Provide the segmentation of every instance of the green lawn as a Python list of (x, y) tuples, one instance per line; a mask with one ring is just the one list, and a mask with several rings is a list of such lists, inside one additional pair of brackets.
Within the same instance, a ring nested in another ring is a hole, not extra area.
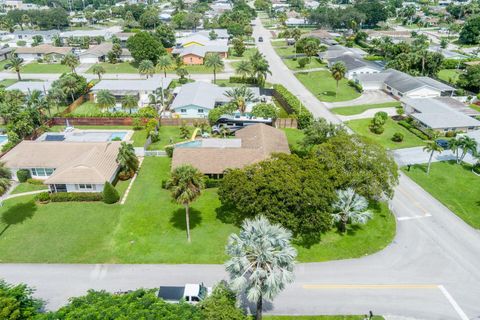
[(307, 64), (304, 68), (300, 68), (298, 63), (299, 57), (297, 60), (289, 59), (282, 59), (282, 60), (287, 67), (292, 70), (304, 70), (316, 68), (326, 67), (326, 64), (322, 62), (319, 58), (311, 58), (310, 63)]
[(470, 165), (459, 165), (452, 162), (438, 162), (432, 163), (429, 176), (426, 173), (426, 165), (420, 165), (412, 166), (410, 172), (403, 168), (402, 171), (428, 192), (470, 225), (475, 228), (480, 229), (480, 202), (478, 190), (480, 190), (480, 177), (472, 173)]
[(342, 107), (334, 108), (330, 109), (332, 112), (337, 114), (346, 116), (360, 114), (370, 109), (379, 108), (395, 107), (399, 107), (401, 106), (400, 102), (396, 101), (392, 102), (389, 102), (377, 104), (358, 105), (356, 106), (346, 107)]
[(145, 144), (147, 137), (147, 131), (144, 129), (140, 130), (135, 130), (133, 136), (132, 135), (133, 145), (135, 147), (143, 147)]
[(49, 188), (45, 185), (36, 185), (25, 182), (17, 185), (15, 188), (10, 194), (17, 194), (27, 192), (41, 190)]
[(230, 54), (228, 57), (229, 60), (241, 60), (246, 59), (251, 55), (254, 53), (256, 48), (253, 47), (247, 48), (246, 49), (242, 56), (238, 56), (236, 55), (234, 50), (232, 46), (230, 49)]
[[(306, 316), (274, 316), (264, 315), (263, 318), (269, 320), (361, 320), (365, 319), (364, 316), (358, 315), (352, 315), (342, 316), (338, 315), (334, 316), (328, 315)], [(374, 320), (382, 320), (385, 319), (381, 316), (375, 316), (371, 319)]]
[(293, 46), (286, 46), (284, 42), (283, 41), (283, 46), (274, 46), (274, 49), (277, 54), (281, 57), (283, 56), (287, 56), (294, 55), (295, 53), (295, 47)]
[[(152, 144), (146, 149), (151, 150), (163, 150), (166, 146), (171, 144), (181, 142), (186, 140), (180, 137), (180, 126), (161, 126), (159, 130), (160, 140)], [(190, 138), (194, 131), (195, 127), (187, 127), (190, 133), (188, 138)]]
[[(389, 118), (384, 126), (384, 132), (379, 135), (373, 133), (369, 130), (369, 126), (371, 119), (366, 119), (354, 120), (346, 122), (349, 127), (358, 134), (367, 137), (372, 140), (377, 142), (386, 148), (392, 149), (396, 149), (412, 147), (426, 145), (423, 141), (412, 133)], [(404, 134), (404, 140), (401, 142), (395, 142), (391, 140), (392, 135), (397, 132)]]
[(336, 96), (336, 81), (332, 77), (330, 71), (324, 70), (326, 71), (318, 71), (307, 73), (296, 73), (297, 78), (303, 83), (306, 88), (312, 92), (319, 100), (329, 102), (347, 101), (359, 97), (361, 94), (356, 91), (353, 87), (349, 86), (346, 79), (342, 79), (339, 83), (338, 93)]
[(444, 81), (454, 84), (456, 83), (458, 79), (460, 74), (462, 74), (463, 73), (459, 70), (455, 69), (443, 69), (438, 72), (438, 78)]
[(290, 146), (294, 147), (298, 147), (300, 142), (302, 141), (305, 135), (303, 131), (298, 129), (290, 128), (283, 128), (282, 130), (284, 131), (287, 137), (288, 142)]
[[(219, 211), (220, 203), (216, 189), (207, 189), (192, 206), (190, 212), (192, 243), (188, 244), (186, 240), (184, 207), (171, 202), (170, 192), (161, 188), (161, 182), (169, 177), (171, 159), (164, 157), (146, 157), (125, 205), (116, 204), (110, 205), (98, 202), (34, 204), (31, 196), (27, 196), (6, 200), (0, 210), (0, 262), (90, 263), (223, 263), (226, 258), (224, 248), (229, 234), (239, 231), (237, 227), (226, 222)], [(381, 249), (391, 242), (395, 228), (395, 219), (383, 206), (376, 211), (375, 218), (363, 226), (350, 229), (346, 235), (340, 235), (334, 231), (325, 234), (321, 243), (313, 245), (310, 249), (300, 247), (298, 260), (306, 262), (358, 257)], [(124, 190), (127, 182), (121, 182), (120, 190)]]
[(90, 101), (86, 101), (76, 108), (72, 113), (73, 115), (82, 116), (96, 116), (102, 112), (100, 108), (93, 102)]
[[(4, 79), (0, 81), (0, 86), (8, 87), (16, 83), (17, 82), (19, 81), (15, 79)], [(0, 70), (1, 72), (1, 68)]]
[(41, 74), (46, 73), (63, 73), (70, 72), (70, 68), (64, 65), (51, 63), (52, 64), (41, 63), (31, 62), (33, 63), (25, 64), (21, 69), (21, 73), (33, 74), (37, 73)]
[(6, 64), (10, 63), (10, 59), (6, 59), (1, 61), (0, 62), (0, 71), (4, 71), (5, 70), (4, 67)]
[[(138, 65), (133, 62), (124, 62), (113, 64), (105, 62), (99, 64), (104, 67), (106, 73), (138, 73)], [(184, 65), (185, 69), (191, 74), (206, 73), (213, 73), (213, 70), (202, 65)], [(177, 72), (174, 70), (170, 70), (166, 72), (170, 74), (174, 74)], [(93, 66), (86, 72), (91, 74)], [(164, 73), (159, 71), (156, 73)]]

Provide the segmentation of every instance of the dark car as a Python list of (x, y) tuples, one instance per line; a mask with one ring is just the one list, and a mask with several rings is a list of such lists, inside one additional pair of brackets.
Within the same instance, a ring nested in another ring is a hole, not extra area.
[(258, 39), (258, 42), (263, 42), (263, 37), (260, 36)]
[(447, 149), (449, 149), (449, 141), (444, 139), (438, 139), (437, 141), (436, 139), (436, 144), (446, 150)]

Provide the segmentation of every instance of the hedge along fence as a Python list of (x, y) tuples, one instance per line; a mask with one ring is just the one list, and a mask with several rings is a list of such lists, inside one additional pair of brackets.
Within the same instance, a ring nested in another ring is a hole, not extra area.
[(273, 95), (284, 109), (290, 114), (294, 115), (297, 119), (299, 129), (303, 129), (311, 124), (313, 120), (313, 116), (311, 112), (304, 106), (300, 100), (282, 85), (276, 83), (273, 87)]
[(61, 112), (61, 115), (65, 115), (71, 113), (76, 109), (82, 104), (83, 104), (85, 100), (85, 97), (86, 96), (82, 95), (69, 105), (65, 110)]
[[(50, 126), (57, 125), (65, 125), (68, 119), (69, 124), (75, 126), (87, 125), (110, 126), (132, 126), (134, 119), (139, 119), (134, 117), (83, 117), (79, 118), (67, 117), (55, 117), (51, 119), (46, 123)], [(149, 118), (140, 118), (141, 123), (144, 125), (148, 122)]]
[(160, 121), (160, 126), (180, 126), (184, 124), (188, 126), (192, 126), (199, 125), (203, 123), (209, 124), (208, 118), (161, 118)]

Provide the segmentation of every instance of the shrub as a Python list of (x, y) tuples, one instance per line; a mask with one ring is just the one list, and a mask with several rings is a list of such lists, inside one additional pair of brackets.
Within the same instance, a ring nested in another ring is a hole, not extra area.
[(388, 117), (388, 114), (386, 112), (382, 111), (375, 113), (374, 117), (377, 117), (383, 120), (383, 124), (387, 121)]
[(254, 106), (253, 106), (251, 114), (256, 117), (270, 118), (274, 119), (278, 118), (279, 111), (277, 107), (273, 104), (261, 103)]
[(475, 173), (480, 174), (480, 162), (476, 162), (473, 166), (472, 169)]
[(309, 59), (305, 57), (301, 57), (303, 58), (298, 59), (298, 62), (299, 68), (303, 68), (308, 64), (309, 60)]
[(235, 76), (231, 76), (229, 79), (229, 82), (232, 83), (237, 83), (252, 84), (256, 84), (257, 81), (256, 78), (250, 77), (245, 77), (247, 78)]
[(456, 131), (452, 130), (449, 131), (445, 133), (445, 137), (449, 137), (451, 138), (456, 136), (457, 135)]
[(19, 169), (16, 174), (19, 181), (20, 182), (22, 183), (27, 181), (27, 180), (31, 178), (31, 175), (29, 170), (25, 169)]
[(155, 131), (151, 131), (149, 132), (149, 136), (150, 138), (152, 143), (158, 142), (160, 140), (160, 136), (159, 132)]
[(35, 200), (41, 202), (45, 203), (50, 201), (50, 194), (47, 192), (43, 192), (41, 193), (40, 193), (35, 196)]
[(118, 179), (123, 181), (127, 180), (133, 176), (132, 172), (123, 170), (118, 173)]
[(458, 66), (461, 70), (462, 69), (466, 66), (462, 63), (466, 61), (466, 60), (447, 59), (445, 59), (442, 61), (441, 68), (444, 69), (457, 69)]
[(133, 130), (138, 130), (136, 131), (143, 129), (143, 126), (140, 118), (135, 118), (132, 120)]
[(290, 110), (288, 110), (296, 116), (299, 130), (307, 127), (311, 124), (313, 120), (313, 116), (311, 112), (302, 104), (300, 100), (282, 85), (276, 84), (272, 87), (275, 91), (277, 100), (282, 101), (288, 106)]
[(402, 120), (403, 121), (398, 121), (398, 124), (404, 127), (411, 132), (421, 139), (424, 140), (428, 140), (429, 138), (429, 136), (417, 128), (415, 127), (410, 123), (406, 121)]
[(369, 127), (370, 131), (376, 134), (382, 134), (384, 131), (384, 127), (381, 125), (375, 124), (371, 124)]
[(167, 156), (171, 158), (173, 156), (173, 152), (174, 148), (173, 146), (166, 146), (165, 149), (164, 149), (167, 155)]
[(402, 142), (404, 139), (404, 135), (401, 133), (397, 132), (393, 134), (392, 141), (397, 142)]
[(348, 85), (356, 89), (357, 92), (361, 93), (363, 92), (363, 88), (360, 84), (353, 80), (349, 80), (348, 83)]
[(186, 84), (188, 81), (188, 79), (186, 78), (179, 78), (178, 81), (180, 84)]
[(21, 47), (26, 46), (26, 41), (22, 40), (20, 40), (16, 42), (17, 46)]
[(107, 181), (108, 182), (105, 182), (103, 193), (103, 201), (108, 204), (112, 204), (118, 202), (120, 198), (120, 197), (117, 190), (115, 189), (111, 183)]
[(221, 179), (206, 178), (205, 180), (205, 184), (206, 188), (215, 188), (219, 187), (222, 181)]
[(80, 202), (97, 201), (101, 201), (103, 198), (102, 193), (90, 192), (57, 192), (59, 193), (54, 193), (50, 194), (50, 200), (53, 202)]
[(43, 185), (44, 183), (44, 181), (42, 180), (37, 179), (29, 178), (26, 182), (33, 185)]
[(150, 106), (148, 106), (146, 107), (140, 108), (136, 114), (136, 116), (140, 117), (141, 118), (154, 118), (158, 117), (158, 114), (155, 108)]

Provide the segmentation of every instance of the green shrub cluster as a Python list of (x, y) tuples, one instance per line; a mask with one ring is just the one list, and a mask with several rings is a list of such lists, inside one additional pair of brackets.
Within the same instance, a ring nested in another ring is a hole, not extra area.
[(222, 179), (205, 178), (205, 184), (206, 188), (215, 188), (219, 187), (222, 181)]
[(57, 192), (59, 193), (54, 193), (50, 194), (50, 201), (55, 202), (77, 202), (98, 201), (102, 201), (103, 197), (102, 193), (92, 192)]
[(395, 132), (392, 138), (392, 141), (397, 142), (402, 142), (404, 139), (404, 135), (401, 133), (400, 132), (396, 132), (396, 134)]
[(429, 138), (429, 136), (419, 129), (414, 126), (408, 122), (403, 120), (399, 121), (398, 120), (398, 124), (404, 127), (411, 132), (421, 139), (424, 140), (428, 140)]
[(291, 111), (297, 119), (298, 124), (298, 128), (301, 129), (308, 127), (313, 121), (313, 116), (311, 112), (302, 104), (300, 100), (282, 85), (276, 83), (273, 87), (276, 92), (282, 101), (283, 100), (290, 107)]
[(167, 156), (171, 158), (173, 156), (173, 152), (174, 148), (173, 146), (168, 146), (164, 148), (165, 152), (166, 152)]
[(358, 83), (352, 80), (349, 80), (348, 83), (348, 85), (354, 88), (357, 92), (362, 93), (363, 91), (363, 87)]
[(108, 204), (112, 204), (118, 202), (120, 198), (118, 191), (116, 190), (110, 182), (106, 182), (104, 186), (103, 195), (103, 201)]
[(41, 185), (45, 184), (43, 182), (43, 180), (36, 179), (30, 178), (26, 180), (26, 182), (33, 185)]
[(385, 112), (378, 112), (376, 113), (375, 113), (374, 117), (371, 121), (369, 127), (370, 131), (376, 134), (382, 134), (384, 131), (384, 127), (383, 127), (386, 122), (388, 118), (388, 114)]
[(35, 200), (41, 202), (49, 202), (50, 200), (50, 194), (47, 192), (43, 192), (41, 193), (40, 193), (35, 196)]
[(244, 77), (232, 76), (229, 78), (229, 82), (232, 83), (236, 83), (251, 84), (255, 84), (257, 83), (257, 79), (252, 77)]
[(31, 178), (30, 171), (26, 169), (19, 169), (16, 174), (19, 181), (19, 182), (23, 183), (27, 181), (27, 180)]

